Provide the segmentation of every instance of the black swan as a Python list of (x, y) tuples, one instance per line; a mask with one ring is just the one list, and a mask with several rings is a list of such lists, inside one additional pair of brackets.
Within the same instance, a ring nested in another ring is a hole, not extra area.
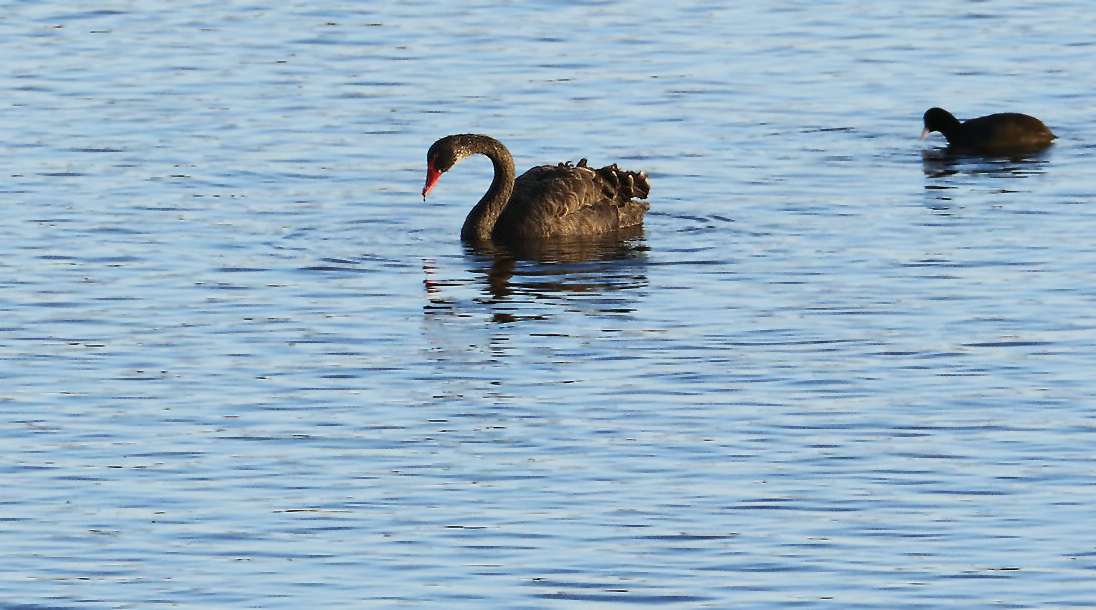
[(515, 168), (512, 156), (502, 143), (486, 135), (460, 134), (443, 137), (431, 146), (427, 154), (427, 174), (423, 194), (424, 200), (441, 175), (466, 156), (482, 154), (490, 158), (494, 167), (494, 177), (486, 193), (468, 214), (461, 231), (461, 238), (468, 241), (544, 238), (606, 234), (641, 225), (649, 205), (632, 198), (646, 199), (650, 191), (646, 173), (621, 170), (615, 164), (598, 169), (588, 168), (584, 158), (577, 164), (566, 163), (533, 167), (515, 179)]
[(1032, 151), (1048, 147), (1056, 137), (1039, 119), (1021, 113), (1005, 113), (993, 114), (961, 122), (950, 113), (940, 108), (930, 108), (924, 115), (923, 139), (932, 131), (943, 133), (951, 148), (987, 152)]

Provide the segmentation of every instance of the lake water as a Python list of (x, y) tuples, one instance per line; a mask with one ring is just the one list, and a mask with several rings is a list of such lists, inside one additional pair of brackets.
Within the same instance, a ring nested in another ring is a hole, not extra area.
[[(1096, 607), (1096, 201), (1092, 7), (1082, 2), (686, 2), (471, 2), (311, 3), (200, 2), (8, 3), (1, 25), (5, 220), (0, 226), (0, 606), (7, 609), (84, 608), (1040, 608)], [(440, 135), (485, 132), (508, 144), (520, 167), (580, 158), (650, 172), (652, 208), (640, 237), (522, 254), (465, 248), (457, 236), (465, 214), (490, 182), (491, 165), (482, 157), (462, 162), (422, 201), (426, 148)], [(918, 141), (923, 110), (939, 104), (962, 118), (1009, 110), (1040, 116), (1061, 138), (1047, 153), (1018, 159), (945, 158), (940, 134)]]

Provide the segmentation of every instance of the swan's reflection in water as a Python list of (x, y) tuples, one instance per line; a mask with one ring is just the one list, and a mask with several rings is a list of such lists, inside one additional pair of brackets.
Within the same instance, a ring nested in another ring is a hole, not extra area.
[(923, 171), (927, 179), (925, 187), (928, 207), (934, 210), (948, 212), (953, 208), (951, 193), (957, 189), (975, 182), (993, 193), (1013, 193), (1022, 191), (1017, 180), (1044, 174), (1049, 163), (1050, 149), (1032, 153), (1019, 153), (1009, 156), (988, 156), (959, 153), (948, 148), (922, 150)]
[[(541, 240), (523, 243), (491, 243), (467, 245), (463, 261), (472, 279), (444, 279), (431, 260), (424, 263), (426, 292), (430, 302), (423, 308), (426, 315), (471, 315), (474, 310), (488, 308), (493, 322), (506, 323), (529, 319), (544, 319), (560, 311), (579, 311), (592, 314), (626, 313), (634, 310), (637, 290), (647, 285), (647, 249), (642, 237), (642, 228), (626, 234), (615, 234), (611, 236)], [(477, 290), (472, 300), (459, 296), (471, 286)]]

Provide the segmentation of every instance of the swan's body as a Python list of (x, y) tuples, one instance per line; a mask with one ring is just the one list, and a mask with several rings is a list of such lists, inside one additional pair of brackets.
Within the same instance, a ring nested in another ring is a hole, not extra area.
[(925, 112), (922, 139), (934, 131), (942, 133), (948, 141), (950, 147), (961, 150), (984, 152), (1032, 151), (1048, 147), (1056, 137), (1038, 118), (1018, 113), (999, 113), (976, 118), (961, 122), (950, 113), (940, 108), (933, 108)]
[(512, 156), (501, 142), (485, 135), (459, 134), (444, 137), (433, 144), (427, 154), (428, 171), (423, 193), (424, 199), (441, 175), (464, 157), (480, 153), (490, 158), (494, 167), (494, 177), (486, 193), (467, 215), (460, 238), (470, 241), (543, 238), (605, 234), (640, 225), (649, 206), (632, 198), (646, 198), (649, 192), (647, 174), (620, 170), (615, 164), (595, 170), (586, 166), (585, 158), (577, 164), (566, 163), (534, 167), (515, 179), (515, 170)]

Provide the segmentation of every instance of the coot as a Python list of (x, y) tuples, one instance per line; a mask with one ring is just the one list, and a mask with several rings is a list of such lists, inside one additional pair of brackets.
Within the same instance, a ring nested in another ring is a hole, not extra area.
[(1038, 150), (1049, 146), (1056, 137), (1039, 119), (1021, 113), (997, 113), (961, 122), (950, 113), (940, 108), (932, 108), (924, 113), (924, 129), (921, 136), (923, 140), (931, 132), (936, 131), (942, 133), (949, 143), (949, 147), (960, 150), (993, 153), (997, 152), (1030, 151)]

